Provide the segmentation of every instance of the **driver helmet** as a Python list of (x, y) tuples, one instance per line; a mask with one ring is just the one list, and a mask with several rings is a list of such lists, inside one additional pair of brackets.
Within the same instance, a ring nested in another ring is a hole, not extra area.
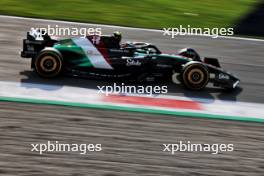
[(117, 31), (113, 33), (114, 38), (120, 43), (122, 38), (122, 34), (118, 31)]

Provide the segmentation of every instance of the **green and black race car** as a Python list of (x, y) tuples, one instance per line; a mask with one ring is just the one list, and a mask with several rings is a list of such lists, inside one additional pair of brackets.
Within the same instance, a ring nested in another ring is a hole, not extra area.
[(154, 45), (142, 42), (128, 42), (120, 45), (121, 38), (121, 34), (117, 32), (112, 36), (91, 36), (58, 40), (54, 40), (49, 36), (38, 31), (31, 31), (27, 33), (27, 39), (23, 39), (23, 50), (20, 56), (27, 58), (31, 58), (32, 62), (31, 66), (40, 76), (50, 78), (55, 77), (61, 74), (65, 74), (77, 76), (99, 77), (116, 78), (124, 78), (127, 80), (144, 81), (169, 80), (176, 83), (180, 81), (186, 88), (197, 90), (204, 88), (210, 81), (215, 86), (230, 89), (236, 88), (240, 82), (238, 78), (220, 68), (219, 60), (212, 58), (204, 58), (203, 61), (194, 49), (187, 48), (174, 55), (164, 54)]

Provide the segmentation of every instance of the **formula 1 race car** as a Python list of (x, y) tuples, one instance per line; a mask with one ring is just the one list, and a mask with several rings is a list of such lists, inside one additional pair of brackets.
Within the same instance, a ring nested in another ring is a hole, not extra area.
[(31, 31), (27, 33), (27, 39), (23, 39), (23, 50), (21, 53), (21, 57), (32, 59), (31, 66), (39, 76), (49, 78), (55, 77), (61, 74), (67, 74), (77, 76), (99, 77), (116, 78), (124, 78), (127, 80), (144, 81), (169, 80), (175, 83), (179, 82), (189, 89), (198, 90), (204, 88), (210, 81), (215, 86), (230, 89), (236, 88), (240, 82), (238, 78), (222, 69), (217, 59), (213, 58), (205, 58), (202, 60), (196, 51), (190, 48), (183, 49), (178, 53), (174, 55), (164, 54), (154, 45), (142, 42), (129, 42), (119, 45), (121, 38), (115, 39), (116, 35), (110, 36), (96, 36), (96, 35), (84, 37), (55, 40), (48, 35), (44, 34), (40, 31)]

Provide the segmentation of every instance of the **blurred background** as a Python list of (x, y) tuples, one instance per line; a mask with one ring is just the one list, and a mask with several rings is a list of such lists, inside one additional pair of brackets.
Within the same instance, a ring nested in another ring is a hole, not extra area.
[(236, 34), (263, 36), (263, 16), (264, 2), (261, 0), (222, 0), (218, 1), (212, 0), (202, 0), (198, 1), (190, 0), (186, 0), (182, 1), (178, 0), (117, 0), (61, 0), (43, 0), (39, 1), (31, 0), (0, 0), (0, 14), (43, 18), (85, 22), (103, 24), (109, 24), (127, 26), (161, 29), (164, 27), (176, 27), (180, 25), (203, 28), (207, 27), (211, 28), (218, 27), (234, 27)]

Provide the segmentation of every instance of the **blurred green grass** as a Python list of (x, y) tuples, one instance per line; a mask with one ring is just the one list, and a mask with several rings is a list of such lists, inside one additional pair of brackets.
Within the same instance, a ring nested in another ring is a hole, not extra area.
[(191, 27), (207, 27), (211, 28), (216, 27), (231, 27), (244, 15), (254, 8), (258, 0), (201, 0), (197, 1), (191, 0), (112, 0), (0, 0), (0, 14), (42, 18), (75, 21), (95, 23), (139, 27), (160, 29), (164, 27), (174, 27), (191, 25)]

